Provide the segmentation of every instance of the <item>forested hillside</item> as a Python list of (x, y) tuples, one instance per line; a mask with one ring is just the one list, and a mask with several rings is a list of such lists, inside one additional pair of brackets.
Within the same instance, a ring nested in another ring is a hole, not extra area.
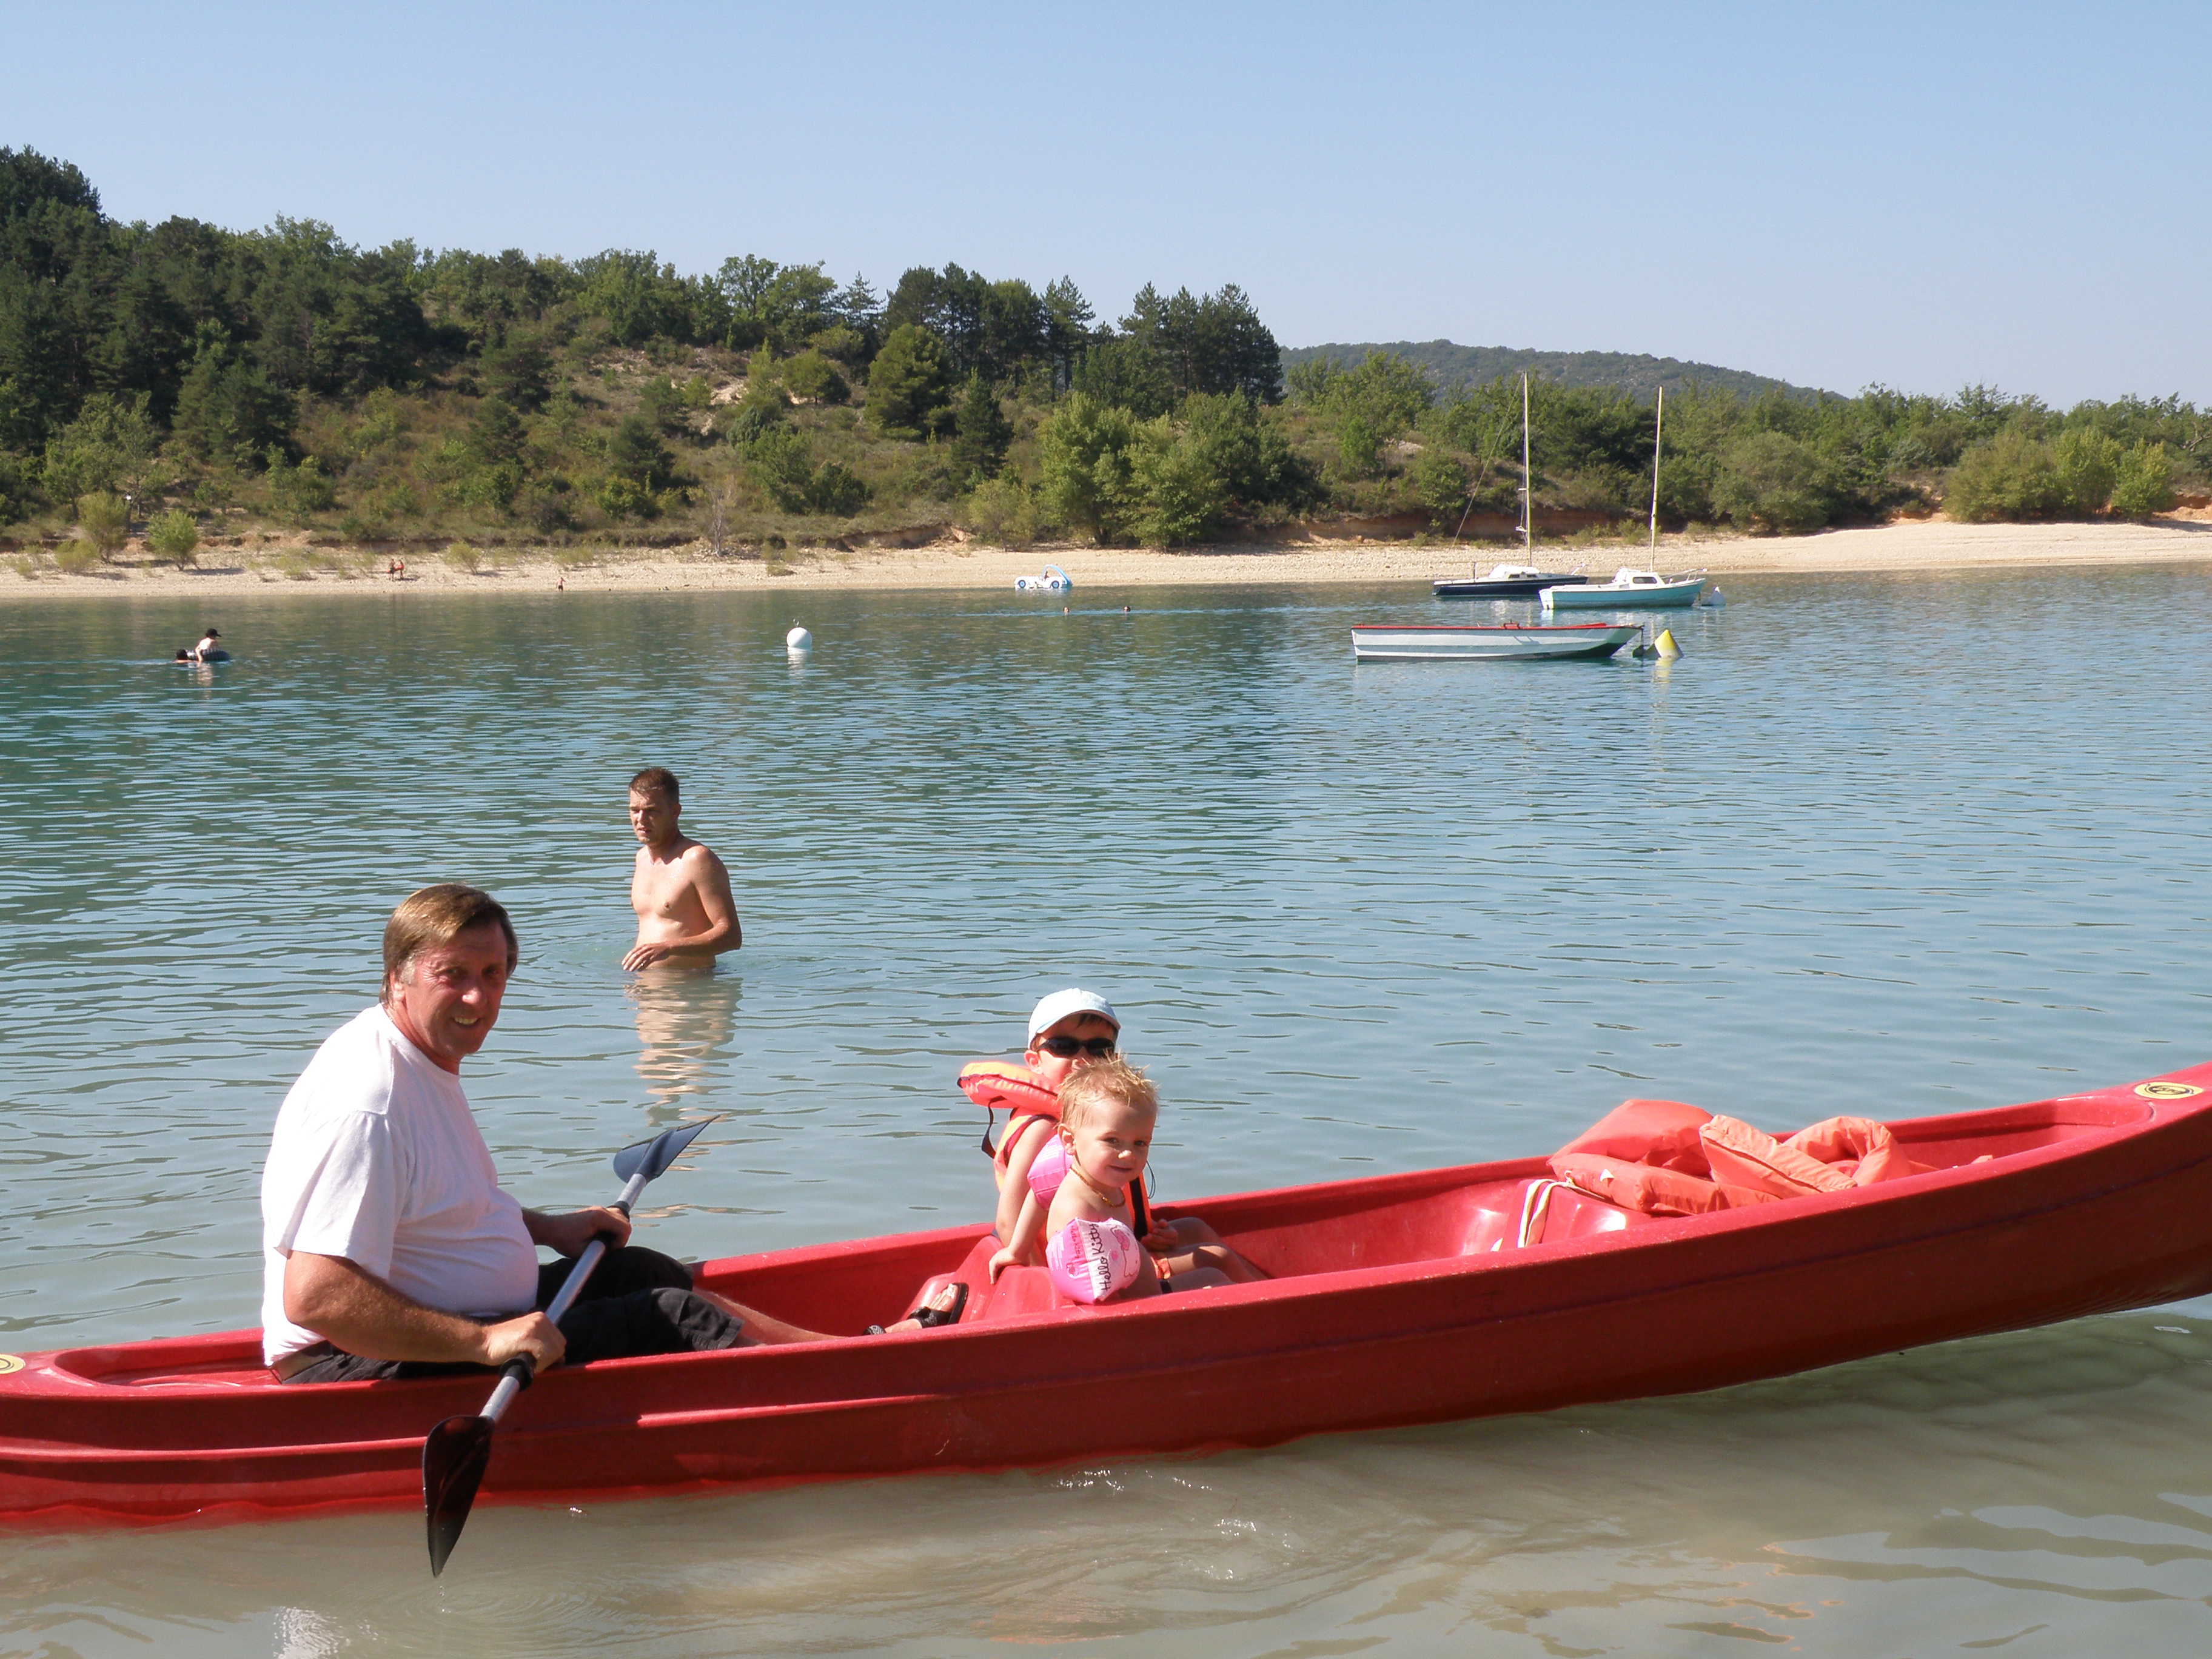
[(73, 522), (105, 550), (131, 528), (313, 530), (324, 542), (703, 539), (723, 549), (971, 520), (1016, 536), (1065, 526), (1080, 533), (1183, 540), (1320, 501), (1319, 480), (1290, 455), (1270, 409), (1281, 399), (1279, 349), (1241, 291), (1138, 293), (1118, 324), (1103, 325), (1073, 283), (988, 278), (955, 265), (908, 270), (889, 291), (753, 255), (732, 256), (710, 275), (683, 275), (650, 253), (613, 251), (586, 259), (348, 246), (325, 224), (289, 221), (242, 234), (178, 217), (155, 227), (111, 221), (81, 172), (33, 153), (0, 150), (0, 520), (52, 535)]
[[(586, 258), (349, 246), (329, 225), (294, 220), (243, 233), (177, 217), (155, 226), (112, 221), (78, 169), (30, 151), (0, 150), (0, 527), (23, 574), (111, 557), (135, 537), (154, 556), (187, 562), (211, 538), (312, 543), (339, 566), (388, 545), (599, 547), (643, 541), (738, 555), (867, 537), (915, 538), (956, 524), (1010, 544), (1051, 538), (1178, 544), (1249, 533), (1298, 516), (1401, 514), (1447, 528), (1472, 506), (1514, 507), (1521, 427), (1517, 380), (1454, 380), (1452, 362), (1391, 352), (1285, 355), (1243, 292), (1140, 291), (1110, 324), (1072, 283), (915, 267), (887, 289), (750, 254), (688, 275), (647, 252), (611, 251)], [(1873, 390), (1855, 398), (1719, 384), (1689, 366), (1668, 402), (1662, 514), (1670, 521), (1793, 532), (1943, 501), (1963, 517), (2154, 511), (2204, 477), (2207, 420), (2178, 398), (2051, 409), (1974, 386), (1949, 399)], [(1644, 510), (1650, 459), (1650, 402), (1635, 389), (1539, 377), (1533, 397), (1536, 501), (1625, 520)]]
[[(2177, 398), (2081, 403), (2062, 415), (2032, 397), (2011, 397), (1978, 385), (1945, 398), (1871, 388), (1852, 398), (1771, 388), (1751, 398), (1693, 382), (1666, 399), (1659, 514), (1670, 526), (1727, 525), (1757, 533), (1787, 533), (1934, 509), (1974, 521), (2156, 513), (2172, 507), (2178, 488), (2205, 490), (2212, 417)], [(1310, 422), (1335, 443), (1328, 475), (1334, 498), (1369, 512), (1423, 510), (1441, 526), (1474, 506), (1516, 510), (1523, 398), (1519, 380), (1504, 379), (1448, 393), (1407, 359), (1374, 349), (1356, 366), (1321, 356), (1298, 364), (1287, 376), (1294, 431)], [(1528, 394), (1535, 503), (1630, 520), (1649, 511), (1654, 450), (1653, 403), (1622, 390), (1532, 380)]]
[(1628, 392), (1647, 399), (1662, 386), (1670, 397), (1694, 386), (1753, 398), (1772, 390), (1808, 398), (1818, 394), (1767, 376), (1702, 363), (1644, 355), (1595, 351), (1571, 352), (1460, 345), (1447, 340), (1324, 345), (1285, 349), (1285, 371), (1321, 357), (1356, 364), (1374, 350), (1402, 357), (1423, 368), (1444, 394), (1525, 374), (1567, 389), (1608, 388)]

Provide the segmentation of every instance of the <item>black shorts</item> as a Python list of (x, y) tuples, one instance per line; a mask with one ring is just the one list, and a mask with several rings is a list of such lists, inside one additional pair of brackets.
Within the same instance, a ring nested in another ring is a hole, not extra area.
[[(628, 1245), (608, 1251), (559, 1325), (568, 1344), (563, 1364), (580, 1364), (595, 1359), (721, 1349), (738, 1344), (743, 1322), (691, 1289), (690, 1272), (679, 1262), (652, 1249)], [(465, 1363), (391, 1361), (366, 1358), (333, 1348), (285, 1380), (289, 1382), (321, 1382), (400, 1379), (491, 1372), (491, 1368)], [(541, 1265), (535, 1307), (544, 1310), (565, 1282), (572, 1263), (565, 1259)]]

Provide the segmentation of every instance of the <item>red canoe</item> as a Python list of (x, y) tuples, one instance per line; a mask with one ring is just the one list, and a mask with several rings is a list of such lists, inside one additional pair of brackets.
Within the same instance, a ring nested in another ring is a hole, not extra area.
[[(903, 1314), (933, 1276), (957, 1275), (974, 1287), (959, 1327), (898, 1336), (611, 1362), (552, 1371), (518, 1401), (497, 1439), (484, 1502), (1014, 1466), (1277, 1443), (1314, 1432), (1413, 1424), (1711, 1389), (1925, 1343), (2212, 1292), (2211, 1064), (2140, 1085), (1891, 1126), (1925, 1173), (1877, 1186), (1696, 1217), (1656, 1220), (1553, 1186), (1529, 1202), (1547, 1165), (1534, 1158), (1223, 1197), (1182, 1207), (1200, 1213), (1274, 1280), (1095, 1310), (1061, 1304), (1038, 1269), (984, 1282), (990, 1243), (981, 1225), (726, 1259), (702, 1267), (702, 1284), (813, 1328), (856, 1331)], [(482, 1404), (480, 1379), (278, 1387), (258, 1364), (258, 1334), (244, 1331), (28, 1355), (0, 1379), (0, 1516), (159, 1518), (419, 1504), (419, 1449), (431, 1425)]]

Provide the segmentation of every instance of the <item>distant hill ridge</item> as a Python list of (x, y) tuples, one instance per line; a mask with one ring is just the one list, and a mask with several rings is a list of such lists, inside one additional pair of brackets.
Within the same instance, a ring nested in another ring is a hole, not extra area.
[(1818, 397), (1820, 392), (1772, 378), (1709, 364), (1644, 355), (1597, 351), (1569, 352), (1464, 346), (1443, 339), (1428, 342), (1333, 343), (1285, 349), (1280, 356), (1285, 370), (1315, 358), (1330, 356), (1352, 366), (1372, 349), (1395, 353), (1421, 366), (1447, 391), (1461, 386), (1486, 384), (1501, 376), (1523, 373), (1569, 387), (1605, 386), (1620, 388), (1648, 399), (1658, 387), (1677, 392), (1693, 380), (1707, 388), (1729, 390), (1749, 398), (1774, 389), (1797, 398)]

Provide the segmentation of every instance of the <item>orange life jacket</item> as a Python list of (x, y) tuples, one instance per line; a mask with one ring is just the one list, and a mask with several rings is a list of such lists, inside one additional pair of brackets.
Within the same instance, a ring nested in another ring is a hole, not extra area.
[(1549, 1161), (1555, 1177), (1629, 1210), (1661, 1216), (1693, 1214), (1870, 1185), (1920, 1172), (1884, 1123), (1857, 1117), (1832, 1117), (1782, 1141), (1734, 1118), (1711, 1115), (1697, 1107), (1668, 1101), (1630, 1100), (1561, 1150)]
[[(1003, 1188), (1010, 1153), (1031, 1121), (1042, 1120), (1055, 1126), (1060, 1121), (1057, 1091), (1024, 1063), (992, 1059), (972, 1061), (962, 1068), (957, 1081), (963, 1094), (986, 1110), (987, 1122), (980, 1149), (993, 1160), (995, 1182)], [(1143, 1178), (1130, 1182), (1129, 1192), (1135, 1232), (1141, 1241), (1152, 1229)], [(994, 1147), (992, 1139), (993, 1113), (1002, 1108), (1009, 1112), (1009, 1121)]]
[[(963, 1066), (957, 1079), (961, 1091), (987, 1112), (987, 1121), (980, 1149), (994, 1160), (995, 1178), (1003, 1185), (1008, 1156), (1028, 1121), (1037, 1118), (1057, 1125), (1060, 1114), (1054, 1088), (1023, 1063), (983, 1059)], [(1001, 1107), (1009, 1112), (1008, 1122), (995, 1147), (992, 1140), (993, 1114)]]

